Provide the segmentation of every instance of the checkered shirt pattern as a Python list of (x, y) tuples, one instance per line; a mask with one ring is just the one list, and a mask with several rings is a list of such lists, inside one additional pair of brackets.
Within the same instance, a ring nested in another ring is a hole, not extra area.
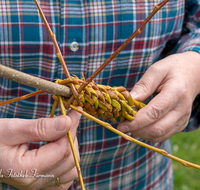
[[(87, 78), (123, 43), (151, 12), (160, 1), (155, 0), (44, 0), (40, 3), (52, 30), (55, 34), (70, 73), (81, 77), (82, 71)], [(171, 165), (171, 160), (152, 151), (127, 141), (119, 136), (86, 118), (82, 117), (77, 133), (80, 149), (81, 160), (80, 165), (86, 190), (155, 190), (159, 189), (168, 190), (173, 189), (173, 177)], [(123, 86), (130, 90), (152, 64), (170, 52), (200, 51), (200, 10), (199, 6), (200, 0), (170, 0), (153, 18), (146, 26), (143, 32), (130, 42), (127, 46), (95, 79), (96, 83), (113, 86)], [(64, 79), (65, 75), (57, 57), (55, 48), (40, 16), (33, 0), (0, 0), (0, 60), (1, 64), (50, 81), (57, 78)], [(0, 118), (31, 118), (33, 119), (49, 116), (53, 101), (51, 95), (43, 94), (25, 100), (0, 107)], [(0, 102), (36, 91), (37, 89), (13, 82), (0, 77)], [(191, 117), (191, 123), (186, 130), (192, 130), (198, 127), (199, 123), (196, 116), (200, 113), (199, 106), (196, 106), (196, 110)], [(139, 138), (139, 140), (170, 152), (170, 140), (155, 144)], [(69, 47), (74, 40), (80, 45), (78, 51), (72, 52)], [(44, 142), (29, 143), (29, 149), (39, 148)], [(80, 189), (79, 181), (75, 180), (70, 188), (71, 190)], [(16, 189), (1, 182), (0, 189)], [(55, 114), (59, 114), (58, 108)], [(113, 124), (114, 128), (118, 124)]]

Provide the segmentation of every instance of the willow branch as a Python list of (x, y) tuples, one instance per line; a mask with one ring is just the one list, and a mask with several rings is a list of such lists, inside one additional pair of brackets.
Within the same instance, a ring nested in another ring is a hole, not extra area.
[[(97, 76), (116, 56), (128, 45), (133, 38), (142, 32), (146, 25), (153, 16), (170, 0), (165, 0), (155, 6), (153, 10), (150, 14), (142, 23), (131, 35), (115, 52), (113, 52), (111, 56), (95, 71), (90, 77), (86, 79), (85, 83), (82, 84), (77, 91), (79, 93)], [(68, 108), (70, 104), (71, 104), (74, 99), (74, 96), (70, 96), (72, 97), (66, 102), (65, 107)]]
[[(131, 35), (115, 52), (113, 52), (111, 56), (96, 70), (90, 77), (86, 79), (86, 82), (90, 83), (108, 64), (125, 48), (131, 41), (134, 38), (139, 34), (142, 32), (146, 25), (153, 16), (170, 0), (165, 0), (155, 6), (153, 10), (150, 14), (142, 23)], [(83, 85), (85, 85), (84, 83)]]
[[(67, 77), (68, 78), (72, 77), (71, 76), (69, 72), (63, 57), (61, 53), (60, 49), (57, 42), (55, 34), (53, 33), (49, 25), (41, 8), (40, 5), (37, 0), (34, 0), (39, 11), (41, 17), (47, 29), (52, 40), (57, 53), (56, 54), (61, 63), (62, 66)], [(78, 97), (79, 94), (77, 92), (72, 82), (70, 85), (73, 93), (75, 97)]]
[[(72, 132), (68, 131), (67, 135), (69, 142), (71, 146), (72, 151), (75, 163), (77, 171), (77, 172), (79, 179), (81, 187), (82, 190), (85, 190), (84, 184), (82, 176), (81, 170), (78, 159), (75, 148), (71, 134), (71, 133)], [(63, 101), (60, 95), (59, 97), (58, 95), (59, 103), (62, 115), (66, 115), (66, 112)]]
[(200, 165), (195, 164), (184, 160), (170, 154), (164, 150), (162, 149), (157, 148), (142, 142), (114, 128), (108, 123), (107, 123), (96, 118), (72, 105), (70, 105), (70, 109), (71, 108), (75, 110), (83, 115), (89, 119), (94, 121), (98, 123), (106, 128), (119, 135), (125, 139), (132, 142), (156, 152), (167, 157), (176, 161), (187, 167), (193, 167), (200, 170)]
[(50, 94), (55, 94), (67, 97), (70, 97), (72, 94), (72, 92), (70, 88), (66, 86), (60, 84), (56, 84), (52, 82), (36, 77), (19, 71), (13, 69), (0, 64), (0, 77), (3, 77), (19, 83), (39, 89), (44, 91), (40, 91), (39, 93), (43, 93), (45, 91)]
[(46, 91), (40, 90), (38, 91), (24, 95), (16, 98), (11, 99), (6, 101), (0, 102), (0, 106), (2, 106), (12, 103), (26, 99), (43, 93)]

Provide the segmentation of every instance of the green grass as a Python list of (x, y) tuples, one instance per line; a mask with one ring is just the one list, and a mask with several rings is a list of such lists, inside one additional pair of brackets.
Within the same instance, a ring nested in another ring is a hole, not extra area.
[[(171, 138), (172, 149), (172, 153), (173, 155), (193, 163), (200, 165), (200, 129), (199, 129), (192, 132), (183, 132), (176, 135)], [(173, 161), (174, 177), (174, 190), (200, 190), (200, 170), (193, 168), (189, 168), (184, 166), (177, 162)]]

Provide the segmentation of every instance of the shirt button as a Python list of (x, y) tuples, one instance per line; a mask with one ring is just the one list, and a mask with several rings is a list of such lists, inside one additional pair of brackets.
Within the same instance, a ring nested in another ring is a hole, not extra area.
[(71, 51), (76, 52), (79, 48), (79, 44), (77, 42), (73, 41), (70, 45), (70, 47)]

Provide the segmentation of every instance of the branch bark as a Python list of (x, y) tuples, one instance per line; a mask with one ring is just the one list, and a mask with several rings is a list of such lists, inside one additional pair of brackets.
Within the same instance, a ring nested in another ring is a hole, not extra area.
[(0, 77), (3, 77), (19, 83), (36, 88), (42, 90), (46, 91), (49, 94), (53, 94), (60, 95), (66, 97), (70, 97), (72, 94), (72, 92), (70, 88), (66, 86), (54, 83), (37, 77), (21, 72), (5, 66), (1, 64), (0, 65)]

